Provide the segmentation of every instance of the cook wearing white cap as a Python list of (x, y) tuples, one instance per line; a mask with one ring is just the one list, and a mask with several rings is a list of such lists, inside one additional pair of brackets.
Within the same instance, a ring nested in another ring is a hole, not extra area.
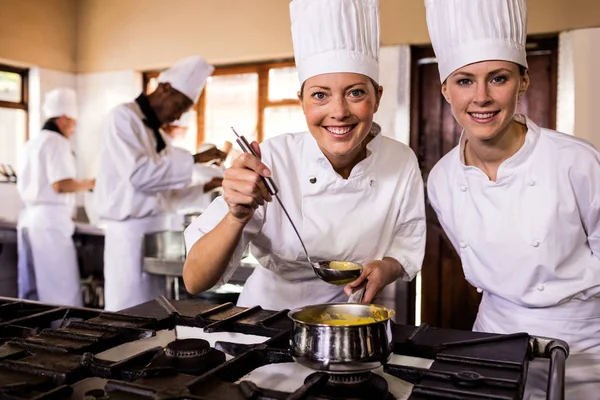
[(188, 256), (184, 268), (185, 286), (193, 293), (206, 290), (231, 278), (247, 246), (260, 263), (246, 282), (237, 304), (276, 310), (294, 308), (309, 304), (347, 301), (351, 287), (335, 286), (319, 280), (315, 275), (292, 228), (279, 204), (273, 202), (260, 178), (272, 176), (280, 189), (281, 199), (295, 222), (313, 260), (347, 260), (365, 265), (362, 275), (351, 286), (368, 285), (362, 302), (370, 302), (388, 284), (400, 278), (411, 280), (420, 269), (424, 253), (425, 229), (423, 186), (415, 155), (407, 146), (383, 136), (372, 117), (378, 108), (383, 89), (378, 85), (379, 27), (378, 0), (293, 0), (290, 5), (293, 43), (301, 88), (299, 94), (309, 132), (281, 135), (253, 146), (262, 156), (262, 161), (246, 154), (239, 157), (225, 173), (223, 198), (216, 199), (207, 210), (188, 227), (185, 233)]
[(100, 150), (98, 175), (95, 196), (99, 216), (106, 226), (104, 262), (105, 308), (111, 311), (127, 308), (155, 298), (163, 292), (163, 287), (159, 278), (145, 274), (142, 269), (143, 234), (169, 229), (169, 220), (165, 207), (165, 194), (171, 190), (185, 188), (191, 180), (193, 163), (206, 161), (204, 157), (218, 157), (218, 153), (193, 156), (184, 149), (169, 146), (159, 127), (179, 119), (196, 101), (214, 68), (198, 56), (192, 56), (177, 62), (159, 76), (157, 89), (149, 95), (141, 94), (134, 102), (118, 105), (108, 116)]
[[(526, 0), (427, 0), (425, 4), (430, 37), (438, 60), (443, 95), (449, 103), (456, 119), (464, 129), (458, 146), (441, 159), (429, 174), (427, 189), (430, 202), (449, 238), (460, 255), (466, 279), (484, 293), (473, 330), (500, 333), (525, 332), (534, 335), (558, 338), (568, 342), (571, 352), (567, 364), (567, 399), (597, 399), (600, 380), (600, 230), (600, 153), (585, 141), (538, 126), (524, 115), (516, 114), (517, 103), (529, 86), (525, 48), (526, 32)], [(525, 398), (542, 398), (548, 372), (547, 365), (533, 362)]]
[[(49, 303), (76, 306), (82, 306), (79, 271), (72, 235), (74, 231), (73, 217), (75, 202), (75, 193), (93, 188), (94, 180), (77, 180), (76, 165), (69, 139), (74, 134), (77, 115), (77, 101), (75, 92), (71, 89), (59, 88), (46, 93), (43, 110), (46, 121), (41, 132), (25, 144), (23, 161), (19, 169), (17, 188), (26, 207), (19, 218), (19, 297), (37, 300)], [(27, 253), (23, 238), (24, 228), (29, 244), (31, 259), (27, 257)]]

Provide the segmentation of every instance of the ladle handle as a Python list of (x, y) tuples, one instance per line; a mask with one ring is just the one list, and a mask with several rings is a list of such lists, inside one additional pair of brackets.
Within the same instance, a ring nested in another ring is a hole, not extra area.
[[(305, 245), (290, 215), (277, 194), (278, 194), (278, 189), (272, 178), (268, 177), (261, 177), (269, 193), (274, 196), (282, 208), (302, 246), (302, 248), (308, 260), (311, 265), (313, 264), (309, 256)], [(247, 140), (243, 135), (239, 135), (233, 127), (231, 127), (232, 131), (234, 132), (237, 137), (236, 141), (242, 150), (246, 153), (251, 154), (258, 158), (258, 156), (250, 144)]]
[(347, 303), (361, 303), (363, 297), (366, 289), (366, 284), (361, 287), (362, 288), (356, 289), (355, 287), (352, 292), (348, 299)]
[[(258, 156), (250, 144), (247, 140), (243, 135), (238, 135), (234, 129), (234, 133), (236, 133), (237, 137), (236, 141), (243, 151), (247, 153), (251, 154), (258, 158)], [(275, 183), (271, 177), (265, 177), (261, 176), (262, 179), (269, 193), (274, 196), (278, 193), (278, 189)]]

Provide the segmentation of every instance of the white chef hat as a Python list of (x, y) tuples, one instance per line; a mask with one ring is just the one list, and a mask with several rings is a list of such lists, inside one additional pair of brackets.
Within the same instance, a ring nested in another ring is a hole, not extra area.
[(191, 56), (178, 61), (170, 68), (162, 72), (158, 78), (158, 83), (164, 83), (168, 82), (175, 89), (183, 94), (195, 103), (203, 90), (206, 80), (214, 72), (214, 67), (206, 62), (201, 56)]
[(313, 76), (329, 73), (348, 72), (363, 74), (378, 82), (378, 66), (380, 34), (378, 0), (292, 0), (290, 7), (291, 26), (295, 57), (300, 83)]
[(43, 108), (43, 113), (46, 119), (58, 117), (65, 115), (70, 118), (77, 119), (78, 110), (76, 94), (74, 90), (67, 88), (57, 88), (46, 93)]
[(473, 63), (490, 60), (499, 60), (513, 62), (527, 68), (526, 52), (525, 48), (527, 15), (526, 0), (425, 0), (427, 22), (430, 38), (437, 58), (441, 81), (444, 82), (448, 76), (458, 69)]

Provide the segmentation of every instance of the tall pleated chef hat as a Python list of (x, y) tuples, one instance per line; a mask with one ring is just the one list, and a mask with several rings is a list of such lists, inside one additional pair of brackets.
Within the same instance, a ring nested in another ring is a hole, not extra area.
[(525, 47), (526, 39), (527, 9), (525, 0), (425, 0), (426, 15), (429, 34), (438, 63), (441, 83), (456, 70), (470, 64), (483, 61), (493, 60), (510, 61), (527, 68), (526, 51)]
[(208, 78), (214, 72), (214, 67), (206, 62), (201, 56), (191, 56), (178, 61), (170, 68), (162, 72), (158, 78), (158, 83), (164, 83), (168, 82), (175, 89), (183, 94), (195, 103), (198, 99)]
[(57, 88), (46, 93), (43, 108), (43, 113), (46, 119), (63, 116), (64, 115), (70, 118), (76, 119), (78, 114), (77, 98), (74, 90), (67, 88)]
[(292, 0), (290, 4), (290, 13), (292, 37), (296, 62), (300, 83), (311, 77), (322, 74), (330, 73), (349, 72), (365, 75), (378, 82), (380, 33), (378, 0)]

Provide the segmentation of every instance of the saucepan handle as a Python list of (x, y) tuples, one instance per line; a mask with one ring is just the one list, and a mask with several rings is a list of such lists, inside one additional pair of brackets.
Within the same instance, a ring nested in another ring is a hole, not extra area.
[(366, 285), (361, 286), (363, 287), (358, 288), (354, 288), (351, 294), (348, 299), (348, 303), (359, 303), (361, 302), (364, 295), (366, 289)]

